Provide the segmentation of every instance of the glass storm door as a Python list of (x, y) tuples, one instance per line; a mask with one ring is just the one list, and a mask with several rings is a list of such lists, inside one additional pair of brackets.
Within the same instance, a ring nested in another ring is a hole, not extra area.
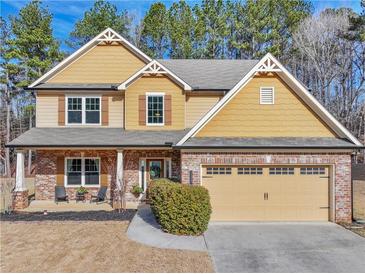
[(160, 159), (154, 159), (152, 160), (147, 160), (148, 176), (148, 181), (164, 177), (164, 173), (163, 166), (164, 161)]

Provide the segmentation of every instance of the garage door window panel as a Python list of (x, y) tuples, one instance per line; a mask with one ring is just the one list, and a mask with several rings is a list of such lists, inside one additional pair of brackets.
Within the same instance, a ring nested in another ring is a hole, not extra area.
[(263, 168), (257, 167), (239, 167), (237, 170), (237, 174), (240, 175), (263, 175)]
[(290, 167), (271, 167), (273, 168), (269, 168), (269, 175), (294, 175), (294, 168)]
[(300, 174), (303, 175), (324, 175), (326, 174), (325, 169), (324, 167), (302, 167), (304, 168), (300, 168)]
[(207, 174), (210, 175), (228, 175), (232, 174), (232, 171), (230, 167), (208, 167), (207, 170)]

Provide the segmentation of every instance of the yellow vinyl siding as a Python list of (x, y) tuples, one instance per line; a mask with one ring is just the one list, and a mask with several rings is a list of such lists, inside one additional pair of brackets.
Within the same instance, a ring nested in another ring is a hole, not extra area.
[(109, 96), (109, 127), (115, 127), (120, 128), (124, 127), (124, 95), (116, 95), (114, 96)]
[(222, 96), (218, 95), (201, 96), (197, 96), (191, 95), (193, 96), (187, 96), (186, 101), (186, 127), (188, 128), (192, 128), (210, 109), (220, 100)]
[[(67, 92), (58, 92), (56, 93), (48, 91), (48, 92), (43, 91), (42, 93), (38, 92), (36, 99), (36, 127), (59, 127), (58, 120), (58, 98), (59, 94), (67, 94)], [(124, 94), (120, 95), (120, 91), (119, 94), (111, 94), (107, 93), (103, 95), (108, 96), (109, 110), (108, 116), (109, 122), (107, 126), (103, 126), (103, 127), (124, 128)], [(85, 94), (86, 95), (92, 95), (86, 91), (80, 91), (79, 95)], [(98, 125), (84, 125), (84, 127), (102, 127)], [(102, 96), (102, 91), (99, 93), (91, 93), (96, 95), (97, 96)]]
[(111, 45), (105, 46), (96, 46), (46, 82), (51, 83), (121, 83), (145, 65), (144, 62), (128, 50), (123, 45)]
[[(310, 110), (278, 76), (266, 77), (255, 77), (232, 98), (196, 135), (198, 137), (335, 137), (334, 133)], [(264, 105), (260, 104), (260, 87), (274, 87), (274, 93), (275, 103), (271, 105)]]
[[(126, 111), (125, 128), (128, 130), (134, 129), (153, 130), (177, 130), (185, 128), (185, 95), (183, 89), (177, 85), (167, 77), (162, 76), (160, 77), (142, 77), (138, 79), (128, 87), (125, 93), (125, 97), (126, 105), (125, 103)], [(140, 95), (146, 95), (147, 92), (156, 92), (165, 93), (165, 95), (171, 95), (172, 122), (171, 125), (157, 126), (153, 126), (139, 125), (139, 115), (138, 104)]]
[(58, 94), (52, 95), (44, 95), (38, 94), (36, 97), (36, 127), (57, 127), (58, 125)]

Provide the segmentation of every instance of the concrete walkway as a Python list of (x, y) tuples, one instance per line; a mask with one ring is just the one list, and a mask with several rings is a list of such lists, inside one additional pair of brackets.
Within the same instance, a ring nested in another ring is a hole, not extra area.
[(166, 233), (161, 230), (159, 225), (155, 219), (153, 214), (149, 206), (145, 205), (139, 207), (137, 212), (130, 224), (127, 231), (127, 235), (130, 239), (140, 243), (160, 248), (180, 249), (187, 250), (203, 251), (207, 251), (207, 249), (204, 238), (203, 236), (178, 236)]

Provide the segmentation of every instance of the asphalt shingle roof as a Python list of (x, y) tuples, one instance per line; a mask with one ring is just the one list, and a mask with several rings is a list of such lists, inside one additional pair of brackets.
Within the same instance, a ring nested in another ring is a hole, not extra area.
[(11, 141), (7, 146), (11, 147), (78, 147), (83, 146), (95, 147), (118, 146), (171, 146), (171, 144), (165, 144), (170, 143), (174, 144), (182, 138), (187, 132), (183, 130), (179, 131), (143, 131), (129, 130), (127, 131), (120, 128), (33, 128)]
[(170, 70), (196, 90), (230, 90), (237, 83), (257, 64), (259, 60), (242, 60), (196, 59), (160, 59), (159, 62)]
[(317, 137), (290, 137), (256, 138), (234, 138), (212, 137), (194, 137), (187, 140), (182, 146), (191, 148), (198, 147), (202, 147), (217, 148), (221, 147), (228, 148), (230, 147), (235, 148), (353, 148), (358, 147), (352, 143), (345, 139), (325, 137), (321, 138)]

